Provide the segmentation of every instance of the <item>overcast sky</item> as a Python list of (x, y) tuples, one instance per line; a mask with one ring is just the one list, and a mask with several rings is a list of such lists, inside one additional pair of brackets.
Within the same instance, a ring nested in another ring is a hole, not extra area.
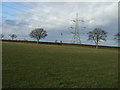
[[(65, 42), (69, 42), (71, 43), (72, 36), (71, 31), (72, 33), (73, 29), (69, 28), (75, 24), (70, 20), (74, 20), (76, 17), (76, 13), (78, 13), (79, 17), (80, 20), (84, 20), (86, 22), (79, 22), (79, 25), (80, 35), (82, 43), (87, 44), (95, 44), (87, 40), (89, 36), (85, 33), (87, 33), (95, 28), (100, 28), (108, 32), (107, 42), (103, 43), (104, 42), (99, 43), (102, 45), (117, 45), (116, 41), (114, 39), (113, 35), (117, 33), (118, 31), (118, 3), (116, 2), (3, 2), (2, 5), (2, 22), (3, 24), (2, 29), (2, 33), (6, 35), (6, 37), (4, 38), (10, 39), (10, 37), (8, 37), (8, 34), (14, 33), (19, 37), (16, 39), (22, 39), (27, 38), (25, 39), (32, 40), (34, 39), (30, 39), (29, 35), (28, 35), (33, 29), (38, 28), (44, 28), (48, 33), (48, 37), (47, 37), (41, 41), (50, 41), (54, 42), (56, 40), (60, 41), (61, 39)], [(60, 36), (60, 33), (63, 33), (63, 37)], [(81, 28), (83, 27), (87, 27), (85, 29)]]

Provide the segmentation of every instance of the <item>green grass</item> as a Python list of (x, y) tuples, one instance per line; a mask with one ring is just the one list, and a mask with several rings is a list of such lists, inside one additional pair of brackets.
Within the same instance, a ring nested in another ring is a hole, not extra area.
[(2, 62), (3, 66), (3, 78), (2, 76), (3, 81), (2, 86), (3, 84), (3, 88), (116, 88), (118, 84), (118, 53), (117, 49), (98, 49), (86, 47), (70, 46), (47, 45), (39, 44), (40, 45), (28, 43), (21, 43), (3, 42), (3, 53), (2, 58), (3, 58)]

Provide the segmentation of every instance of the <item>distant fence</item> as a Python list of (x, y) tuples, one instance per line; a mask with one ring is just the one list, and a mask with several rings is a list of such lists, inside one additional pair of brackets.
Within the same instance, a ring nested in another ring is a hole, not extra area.
[[(69, 45), (76, 46), (89, 47), (97, 47), (95, 45), (91, 45), (83, 44), (77, 44), (69, 43), (65, 43), (51, 42), (39, 42), (39, 44), (43, 44), (56, 45)], [(15, 42), (28, 43), (36, 43), (36, 41), (32, 41), (18, 40), (2, 40), (3, 42), (7, 41), (5, 42)], [(103, 46), (99, 45), (99, 47), (106, 48), (120, 48), (120, 47), (108, 46)]]

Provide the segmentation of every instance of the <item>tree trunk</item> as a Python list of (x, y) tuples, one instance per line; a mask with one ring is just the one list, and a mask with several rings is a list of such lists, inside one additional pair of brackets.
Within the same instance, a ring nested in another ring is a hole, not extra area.
[(62, 46), (62, 39), (60, 42)]
[(96, 44), (96, 50), (98, 47), (98, 41)]
[(37, 40), (37, 44), (39, 44), (39, 40)]

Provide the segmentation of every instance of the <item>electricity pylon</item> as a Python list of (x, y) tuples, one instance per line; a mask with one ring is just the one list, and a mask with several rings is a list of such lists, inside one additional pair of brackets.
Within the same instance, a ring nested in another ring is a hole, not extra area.
[(75, 30), (72, 32), (71, 33), (73, 34), (73, 38), (72, 39), (73, 43), (81, 44), (80, 35), (79, 26), (79, 22), (81, 22), (79, 21), (84, 22), (84, 20), (80, 20), (78, 17), (78, 12), (76, 15), (76, 19), (71, 21), (75, 22), (74, 23), (74, 27), (70, 27)]

